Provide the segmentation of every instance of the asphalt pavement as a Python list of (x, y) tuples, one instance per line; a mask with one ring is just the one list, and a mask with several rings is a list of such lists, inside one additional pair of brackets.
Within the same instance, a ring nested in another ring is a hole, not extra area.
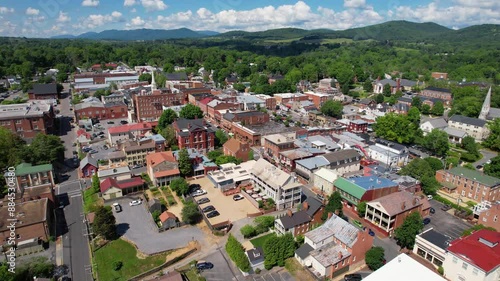
[(481, 159), (473, 163), (474, 167), (475, 167), (478, 165), (483, 165), (488, 161), (493, 158), (497, 156), (497, 153), (492, 151), (486, 150), (480, 150), (480, 152), (483, 156)]
[[(440, 209), (445, 205), (435, 200), (428, 201), (435, 210), (435, 213), (430, 215), (431, 222), (425, 226), (424, 230), (431, 228), (449, 237), (453, 240), (461, 236), (464, 230), (465, 230), (473, 226), (472, 225), (453, 215)], [(454, 210), (450, 210), (451, 213)]]

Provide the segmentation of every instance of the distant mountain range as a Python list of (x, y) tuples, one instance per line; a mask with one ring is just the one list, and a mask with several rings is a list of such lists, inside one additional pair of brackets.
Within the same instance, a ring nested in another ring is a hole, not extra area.
[(51, 37), (54, 39), (82, 39), (105, 40), (119, 40), (123, 41), (132, 40), (155, 40), (170, 39), (193, 38), (210, 38), (226, 40), (256, 40), (273, 42), (278, 43), (281, 41), (290, 43), (294, 41), (313, 42), (320, 40), (324, 40), (342, 38), (356, 40), (369, 40), (369, 39), (381, 41), (390, 40), (416, 40), (443, 39), (448, 41), (473, 40), (479, 39), (495, 41), (500, 39), (500, 25), (489, 24), (472, 26), (457, 30), (451, 29), (432, 22), (424, 23), (417, 23), (405, 21), (390, 21), (384, 23), (363, 27), (337, 31), (326, 29), (307, 30), (295, 28), (283, 28), (256, 32), (238, 31), (232, 31), (223, 33), (219, 33), (214, 31), (194, 31), (187, 28), (183, 28), (171, 30), (151, 29), (121, 30), (108, 30), (97, 33), (95, 32), (89, 32), (77, 36), (71, 35), (62, 35)]

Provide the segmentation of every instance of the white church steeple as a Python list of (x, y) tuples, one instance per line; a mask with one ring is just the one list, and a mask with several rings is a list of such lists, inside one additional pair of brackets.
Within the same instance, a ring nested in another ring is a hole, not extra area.
[(486, 120), (490, 110), (491, 100), (491, 87), (490, 87), (485, 99), (479, 116), (478, 119), (485, 120)]
[(153, 91), (157, 90), (157, 86), (155, 80), (155, 73), (154, 68), (152, 72), (151, 76), (152, 74), (151, 90), (152, 91)]

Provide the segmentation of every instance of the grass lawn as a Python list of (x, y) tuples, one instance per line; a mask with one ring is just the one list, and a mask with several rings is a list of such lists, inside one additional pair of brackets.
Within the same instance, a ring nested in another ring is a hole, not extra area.
[[(118, 239), (109, 243), (95, 252), (95, 261), (97, 264), (98, 277), (100, 281), (117, 280), (127, 280), (136, 275), (156, 267), (164, 263), (168, 254), (166, 253), (143, 259), (137, 258), (137, 251), (133, 245), (121, 239)], [(123, 265), (121, 269), (117, 271), (114, 270), (113, 263), (118, 261), (122, 261)]]
[(257, 238), (251, 239), (250, 241), (254, 247), (262, 247), (267, 240), (268, 239), (271, 237), (277, 235), (274, 233), (271, 233), (264, 235)]
[(96, 193), (91, 189), (93, 188), (89, 188), (85, 190), (84, 191), (84, 199), (83, 197), (84, 203), (84, 212), (87, 213), (93, 212), (96, 210), (98, 206), (102, 205), (97, 193)]
[(191, 264), (189, 264), (177, 269), (177, 270), (185, 275), (189, 281), (204, 281), (206, 280), (203, 276), (199, 275), (199, 274), (196, 268), (191, 266)]

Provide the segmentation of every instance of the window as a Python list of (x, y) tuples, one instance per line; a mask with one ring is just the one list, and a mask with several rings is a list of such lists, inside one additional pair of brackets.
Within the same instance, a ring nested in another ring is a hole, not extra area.
[(468, 264), (464, 262), (462, 265), (462, 269), (467, 270), (468, 266)]
[(479, 269), (475, 268), (473, 270), (473, 275), (478, 275), (478, 270)]
[(17, 124), (21, 124), (22, 122), (22, 120), (16, 120), (15, 124), (16, 123)]
[(459, 260), (455, 257), (453, 257), (452, 262), (456, 264), (458, 261)]

